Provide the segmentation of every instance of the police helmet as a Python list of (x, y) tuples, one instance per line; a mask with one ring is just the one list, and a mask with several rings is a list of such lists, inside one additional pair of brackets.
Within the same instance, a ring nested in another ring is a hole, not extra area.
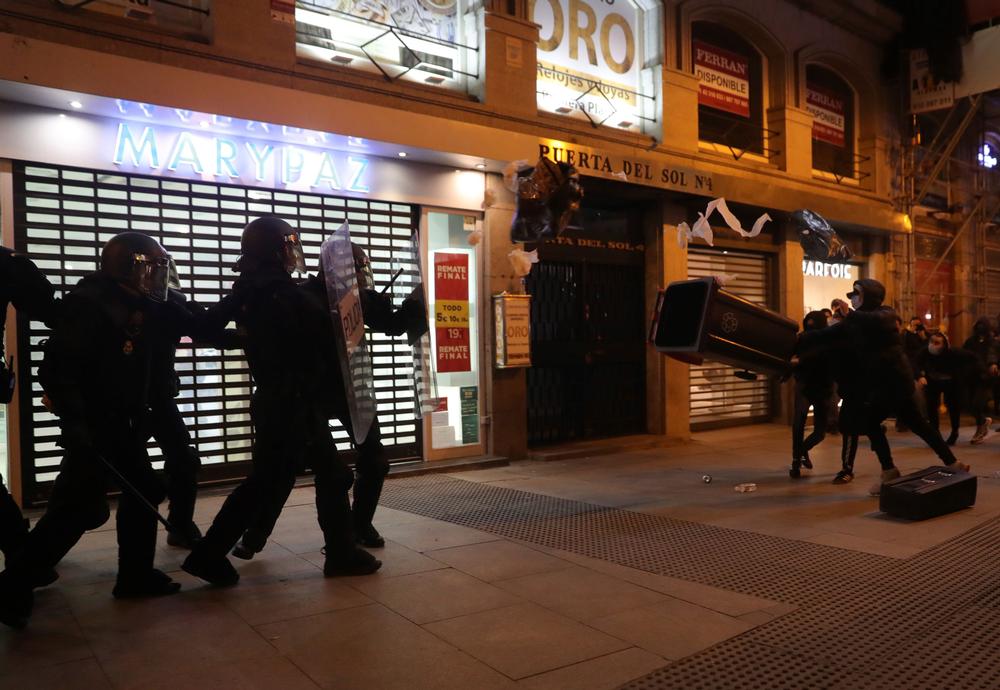
[(364, 249), (356, 243), (351, 242), (356, 273), (358, 288), (362, 290), (367, 289), (372, 290), (375, 286), (373, 273), (370, 260)]
[(153, 237), (137, 232), (122, 232), (111, 238), (103, 247), (100, 262), (100, 272), (121, 284), (157, 302), (166, 301), (170, 270), (170, 256), (162, 246)]
[(240, 271), (254, 270), (270, 266), (280, 266), (289, 273), (296, 271), (302, 273), (306, 272), (304, 253), (298, 231), (284, 220), (275, 216), (263, 216), (249, 223), (244, 229), (241, 239), (241, 255), (234, 269)]

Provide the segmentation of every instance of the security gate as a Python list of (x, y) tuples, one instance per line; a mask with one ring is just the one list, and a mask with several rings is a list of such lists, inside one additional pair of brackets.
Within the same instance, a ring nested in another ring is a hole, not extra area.
[[(773, 391), (770, 380), (764, 375), (752, 381), (736, 377), (734, 367), (707, 361), (704, 365), (691, 365), (690, 370), (690, 420), (692, 430), (765, 421), (771, 417)], [(769, 260), (765, 255), (728, 250), (706, 250), (693, 248), (688, 250), (688, 274), (689, 278), (719, 276), (731, 276), (725, 289), (759, 305), (771, 307)]]
[[(176, 259), (184, 293), (204, 305), (214, 303), (230, 290), (236, 275), (231, 269), (239, 255), (241, 229), (254, 217), (271, 213), (282, 217), (300, 229), (309, 269), (316, 270), (321, 240), (346, 220), (350, 225), (352, 239), (368, 249), (377, 278), (399, 268), (413, 272), (408, 250), (418, 208), (410, 205), (103, 172), (20, 162), (14, 165), (15, 246), (35, 261), (60, 293), (96, 269), (102, 245), (115, 233), (129, 229), (156, 237)], [(182, 383), (178, 404), (203, 460), (202, 480), (208, 483), (245, 475), (253, 433), (248, 410), (252, 386), (243, 352), (195, 348), (187, 339), (178, 347), (176, 367)], [(45, 498), (63, 454), (57, 443), (57, 420), (40, 404), (41, 390), (35, 378), (46, 327), (18, 316), (21, 457), (24, 498), (29, 504)], [(409, 348), (404, 339), (372, 334), (375, 384), (383, 440), (391, 459), (408, 459), (421, 456), (421, 433), (415, 412)], [(346, 431), (337, 423), (332, 427), (338, 450), (352, 454)], [(151, 445), (150, 453), (156, 461), (160, 449)]]
[(558, 241), (539, 246), (540, 263), (535, 265), (525, 284), (532, 297), (531, 310), (532, 366), (527, 372), (529, 444), (553, 443), (645, 432), (644, 249), (641, 243), (641, 230), (628, 213), (588, 210), (581, 228), (568, 230)]

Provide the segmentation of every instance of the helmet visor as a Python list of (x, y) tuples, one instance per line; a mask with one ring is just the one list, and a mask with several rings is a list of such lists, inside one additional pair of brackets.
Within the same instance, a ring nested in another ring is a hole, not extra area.
[(133, 257), (134, 263), (134, 287), (142, 294), (155, 302), (163, 302), (167, 298), (170, 275), (170, 261), (169, 257), (158, 258), (136, 253)]
[(285, 268), (289, 273), (296, 272), (303, 274), (307, 273), (304, 251), (298, 234), (293, 233), (285, 235), (284, 256), (284, 264)]
[(179, 291), (181, 288), (178, 269), (176, 263), (172, 257), (167, 260), (169, 261), (168, 274), (168, 287)]

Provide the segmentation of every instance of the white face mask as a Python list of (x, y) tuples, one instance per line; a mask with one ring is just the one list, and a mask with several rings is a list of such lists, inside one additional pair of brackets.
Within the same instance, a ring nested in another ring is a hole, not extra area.
[(860, 309), (863, 303), (863, 295), (859, 292), (850, 296), (852, 307), (856, 310)]
[(928, 350), (931, 355), (938, 355), (942, 353), (944, 349), (943, 345), (929, 345)]

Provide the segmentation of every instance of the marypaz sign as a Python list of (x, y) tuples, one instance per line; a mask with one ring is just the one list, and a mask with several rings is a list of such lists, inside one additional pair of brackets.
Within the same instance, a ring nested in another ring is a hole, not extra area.
[(747, 57), (696, 39), (693, 43), (695, 73), (699, 80), (699, 104), (745, 117), (749, 117), (749, 61)]

